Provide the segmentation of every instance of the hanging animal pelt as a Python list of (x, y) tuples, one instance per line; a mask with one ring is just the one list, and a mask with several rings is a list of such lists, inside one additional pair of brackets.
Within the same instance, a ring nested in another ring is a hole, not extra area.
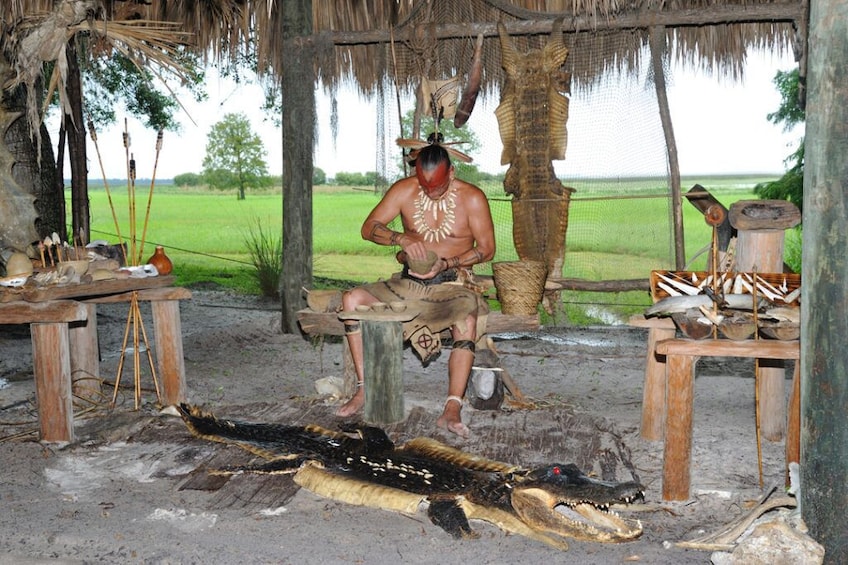
[(473, 110), (481, 86), (483, 65), (482, 58), (483, 35), (481, 32), (477, 37), (471, 68), (468, 77), (467, 81), (454, 117), (454, 128), (461, 128), (468, 120)]

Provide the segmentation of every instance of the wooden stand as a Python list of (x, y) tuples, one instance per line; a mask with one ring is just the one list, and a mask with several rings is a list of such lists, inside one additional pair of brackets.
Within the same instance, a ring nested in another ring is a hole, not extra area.
[[(666, 356), (667, 377), (665, 437), (663, 464), (663, 500), (685, 500), (689, 498), (693, 418), (695, 363), (702, 356), (738, 357), (772, 359), (796, 359), (795, 379), (798, 380), (800, 349), (800, 341), (759, 340), (753, 341), (671, 339), (658, 342), (656, 353)], [(787, 460), (796, 447), (787, 444)], [(797, 437), (797, 430), (793, 430), (793, 438)]]
[[(775, 200), (746, 200), (737, 202), (731, 205), (729, 218), (733, 227), (737, 229), (736, 264), (736, 271), (784, 273), (784, 230), (797, 225), (800, 221), (801, 217), (797, 207), (787, 201)], [(780, 441), (785, 435), (785, 413), (784, 406), (786, 373), (782, 361), (776, 362), (761, 362), (758, 377), (759, 412), (762, 416), (761, 424), (763, 436), (770, 441)]]

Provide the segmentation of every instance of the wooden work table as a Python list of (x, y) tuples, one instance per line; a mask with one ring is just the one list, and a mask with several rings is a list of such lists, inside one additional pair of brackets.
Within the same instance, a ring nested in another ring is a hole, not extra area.
[(799, 385), (799, 374), (800, 344), (798, 340), (786, 341), (767, 339), (736, 341), (725, 339), (666, 339), (656, 343), (656, 353), (666, 358), (665, 417), (665, 438), (663, 462), (663, 500), (685, 500), (689, 498), (693, 423), (695, 362), (701, 357), (734, 357), (772, 359), (796, 359), (793, 392), (789, 408), (790, 422), (787, 437), (787, 462), (797, 459), (800, 407), (797, 392)]
[(0, 295), (0, 324), (26, 324), (30, 325), (33, 350), (33, 364), (41, 441), (65, 443), (74, 442), (72, 395), (82, 390), (72, 390), (74, 375), (86, 375), (94, 378), (81, 381), (79, 387), (85, 388), (96, 382), (99, 390), (99, 353), (97, 343), (97, 303), (131, 303), (134, 296), (140, 301), (150, 301), (153, 319), (154, 348), (158, 373), (163, 385), (163, 403), (170, 404), (185, 400), (185, 369), (183, 355), (179, 300), (191, 298), (190, 290), (173, 287), (173, 276), (102, 281), (57, 287), (4, 290)]

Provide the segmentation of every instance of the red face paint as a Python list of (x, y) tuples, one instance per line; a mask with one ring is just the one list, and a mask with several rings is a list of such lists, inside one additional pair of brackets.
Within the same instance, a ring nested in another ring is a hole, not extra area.
[(443, 163), (427, 172), (420, 167), (416, 165), (416, 176), (421, 188), (430, 199), (437, 199), (444, 195), (448, 190), (452, 181), (451, 168), (448, 164)]

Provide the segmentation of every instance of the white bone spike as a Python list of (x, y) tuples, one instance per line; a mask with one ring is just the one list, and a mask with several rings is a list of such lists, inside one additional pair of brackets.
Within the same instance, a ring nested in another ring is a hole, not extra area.
[(670, 285), (671, 285), (680, 290), (683, 294), (690, 295), (696, 295), (700, 293), (699, 289), (685, 282), (675, 280), (672, 278), (660, 274), (659, 276)]
[(666, 291), (669, 295), (670, 296), (681, 296), (681, 293), (675, 289), (668, 285), (662, 282), (658, 282), (657, 284), (662, 290)]

